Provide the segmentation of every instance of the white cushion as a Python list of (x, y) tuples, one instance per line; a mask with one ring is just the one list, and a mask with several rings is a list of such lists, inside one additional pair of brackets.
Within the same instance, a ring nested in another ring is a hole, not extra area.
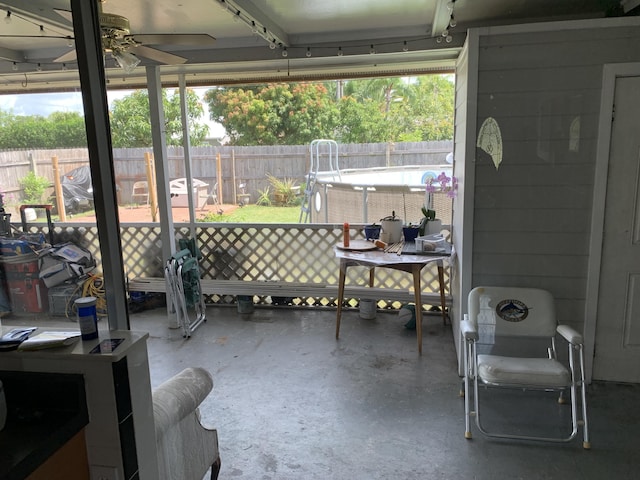
[(565, 366), (556, 360), (545, 358), (529, 358), (507, 357), (488, 355), (478, 355), (478, 376), (484, 382), (490, 384), (514, 385), (526, 387), (549, 388), (568, 387), (571, 383), (570, 373)]

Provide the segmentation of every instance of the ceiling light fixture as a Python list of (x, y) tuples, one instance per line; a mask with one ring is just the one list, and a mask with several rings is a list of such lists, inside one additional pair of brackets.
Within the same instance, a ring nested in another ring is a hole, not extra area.
[(287, 57), (288, 55), (287, 47), (283, 47), (282, 54), (283, 57)]
[(12, 69), (14, 71), (18, 71), (18, 66), (16, 62), (13, 62)]
[[(442, 36), (447, 43), (451, 43), (453, 38), (450, 33), (450, 29), (456, 27), (457, 23), (454, 16), (455, 0), (451, 0), (451, 1), (447, 3), (447, 9), (449, 10), (449, 14), (450, 18), (446, 28), (442, 31)], [(438, 44), (442, 42), (442, 37), (437, 40)]]
[(112, 54), (114, 58), (120, 67), (127, 73), (131, 73), (140, 63), (140, 59), (134, 55), (128, 52), (120, 50), (113, 50)]
[(342, 47), (338, 47), (337, 57), (338, 56), (343, 56), (344, 52), (343, 53)]
[(404, 40), (402, 49), (404, 52), (408, 52), (409, 50), (409, 48), (406, 40), (405, 42)]
[(41, 72), (42, 70), (41, 64), (39, 63), (38, 64), (37, 62), (36, 71)]
[(307, 47), (306, 56), (306, 57), (310, 58), (312, 56), (311, 52), (310, 47)]
[(11, 15), (12, 14), (10, 10), (7, 10), (6, 15), (4, 19), (4, 20), (6, 24), (10, 24), (12, 20)]

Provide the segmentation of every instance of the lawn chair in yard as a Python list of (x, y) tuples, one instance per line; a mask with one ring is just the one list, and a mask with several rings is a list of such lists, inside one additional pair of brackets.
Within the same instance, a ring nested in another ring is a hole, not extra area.
[[(198, 261), (201, 256), (193, 240), (180, 240), (180, 250), (170, 257), (165, 267), (165, 279), (170, 302), (172, 306), (172, 312), (176, 314), (178, 323), (183, 330), (183, 337), (188, 338), (191, 334), (202, 322), (206, 321), (206, 310), (200, 282), (200, 269)], [(190, 320), (190, 308), (193, 312), (194, 318)]]

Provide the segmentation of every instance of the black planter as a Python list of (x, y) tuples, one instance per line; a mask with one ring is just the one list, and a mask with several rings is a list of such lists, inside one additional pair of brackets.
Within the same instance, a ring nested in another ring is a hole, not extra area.
[(403, 231), (404, 241), (407, 242), (412, 242), (415, 240), (419, 233), (419, 229), (416, 225), (416, 227), (411, 226), (413, 227), (403, 227)]
[(381, 226), (377, 225), (369, 225), (364, 227), (364, 231), (366, 240), (378, 239), (380, 234)]

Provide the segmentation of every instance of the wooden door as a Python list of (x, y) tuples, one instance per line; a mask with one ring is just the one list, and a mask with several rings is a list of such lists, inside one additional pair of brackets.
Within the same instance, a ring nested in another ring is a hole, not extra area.
[(593, 371), (593, 378), (598, 379), (629, 382), (640, 382), (640, 76), (617, 77), (615, 84), (614, 107), (610, 146), (600, 279)]

